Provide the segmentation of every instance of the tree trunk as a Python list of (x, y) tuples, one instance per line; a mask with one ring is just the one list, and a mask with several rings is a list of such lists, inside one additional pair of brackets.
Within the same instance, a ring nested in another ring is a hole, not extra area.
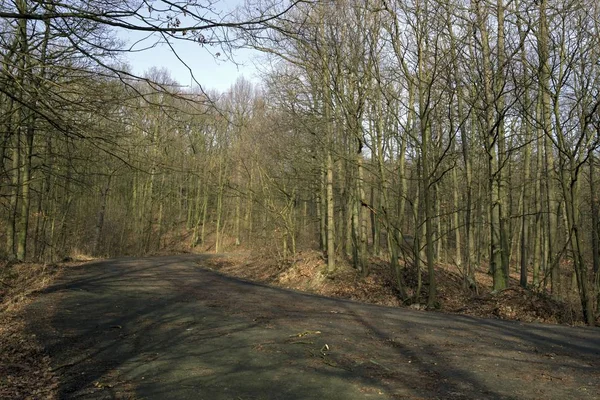
[(334, 202), (333, 177), (333, 162), (331, 152), (328, 148), (326, 168), (326, 193), (327, 215), (327, 270), (329, 274), (335, 273), (335, 249)]
[(108, 193), (110, 189), (112, 175), (109, 176), (106, 184), (104, 188), (100, 190), (100, 206), (98, 211), (94, 237), (92, 249), (94, 255), (100, 255), (100, 246), (105, 217), (107, 202)]
[(595, 158), (592, 152), (589, 158), (589, 178), (590, 194), (592, 217), (591, 216), (592, 223), (591, 232), (593, 271), (595, 279), (595, 288), (597, 300), (596, 301), (596, 308), (597, 312), (600, 312), (600, 214), (598, 200), (598, 196), (595, 191), (596, 187), (595, 180), (596, 176), (595, 167)]
[(484, 128), (487, 136), (486, 150), (488, 159), (488, 203), (490, 242), (490, 269), (493, 275), (493, 290), (498, 291), (507, 287), (508, 279), (506, 273), (507, 269), (504, 265), (503, 248), (503, 234), (501, 202), (500, 173), (499, 155), (496, 147), (500, 132), (496, 128), (494, 122), (494, 109), (493, 78), (491, 57), (488, 32), (485, 19), (488, 13), (481, 9), (481, 4), (477, 1), (476, 6), (478, 24), (481, 37), (483, 73), (483, 96), (485, 112)]
[[(22, 184), (21, 197), (22, 195), (20, 222), (19, 223), (19, 231), (17, 234), (17, 259), (25, 261), (27, 254), (27, 247), (29, 223), (29, 211), (31, 199), (31, 171), (33, 150), (34, 130), (34, 126), (30, 125), (27, 128), (25, 138), (26, 138), (24, 160), (21, 173), (22, 179)], [(28, 124), (32, 124), (34, 122), (28, 117)]]

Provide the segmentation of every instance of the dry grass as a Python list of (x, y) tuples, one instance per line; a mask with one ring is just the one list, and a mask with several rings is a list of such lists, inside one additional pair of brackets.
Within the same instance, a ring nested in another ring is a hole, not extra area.
[(25, 308), (35, 294), (48, 286), (55, 278), (63, 266), (53, 265), (29, 264), (5, 264), (0, 266), (0, 399), (57, 399), (58, 378), (51, 370), (49, 357), (44, 354), (44, 350), (37, 341), (35, 336), (27, 332), (25, 316)]
[[(390, 269), (386, 260), (375, 257), (371, 258), (369, 268), (370, 272), (368, 276), (364, 277), (347, 263), (340, 262), (334, 275), (326, 275), (326, 263), (320, 253), (315, 251), (301, 251), (292, 259), (282, 260), (267, 254), (265, 251), (253, 252), (246, 251), (209, 260), (208, 266), (229, 275), (282, 287), (324, 295), (389, 306), (410, 306), (417, 309), (424, 309), (428, 293), (428, 276), (425, 270), (420, 273), (423, 284), (420, 294), (415, 293), (418, 275), (414, 268), (407, 267), (403, 269), (403, 278), (409, 289), (410, 300), (403, 302), (398, 295), (395, 273)], [(436, 269), (437, 295), (440, 311), (483, 317), (534, 322), (561, 324), (582, 324), (582, 318), (578, 303), (578, 298), (565, 286), (564, 301), (555, 300), (543, 291), (536, 291), (518, 287), (518, 275), (511, 276), (511, 287), (498, 293), (492, 293), (492, 278), (483, 270), (478, 270), (475, 275), (479, 290), (466, 289), (461, 273), (454, 265), (438, 265)]]
[(45, 288), (53, 279), (59, 270), (58, 266), (54, 264), (50, 265), (30, 264), (25, 263), (23, 264), (7, 264), (0, 267), (0, 313), (17, 311), (25, 305), (28, 298), (33, 294)]

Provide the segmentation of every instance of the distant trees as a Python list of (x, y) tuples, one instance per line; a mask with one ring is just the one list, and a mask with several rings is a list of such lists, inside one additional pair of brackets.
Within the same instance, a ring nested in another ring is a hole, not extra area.
[[(54, 258), (74, 247), (68, 242), (84, 233), (74, 231), (75, 210), (79, 208), (97, 216), (91, 241), (94, 252), (101, 253), (110, 190), (129, 169), (136, 168), (148, 175), (142, 187), (133, 186), (135, 200), (139, 202), (139, 218), (135, 230), (142, 238), (139, 251), (149, 251), (154, 240), (160, 242), (165, 229), (162, 215), (165, 196), (173, 194), (159, 163), (164, 130), (175, 130), (178, 123), (170, 120), (173, 115), (199, 111), (185, 103), (209, 101), (205, 95), (186, 96), (171, 82), (162, 81), (160, 76), (136, 77), (122, 64), (120, 55), (128, 51), (116, 37), (116, 30), (141, 31), (156, 36), (156, 42), (169, 43), (173, 40), (190, 40), (201, 46), (229, 46), (232, 40), (225, 37), (230, 29), (254, 29), (294, 7), (293, 1), (278, 14), (255, 11), (244, 20), (235, 18), (232, 13), (222, 17), (203, 2), (185, 1), (69, 1), (65, 2), (18, 0), (0, 4), (0, 117), (2, 134), (0, 192), (4, 201), (5, 257), (18, 260)], [(149, 160), (139, 161), (139, 154), (132, 154), (129, 140), (134, 133), (141, 134), (140, 144), (151, 150), (145, 153)], [(86, 191), (94, 193), (91, 204), (77, 204)], [(138, 112), (152, 117), (132, 118)], [(155, 221), (148, 214), (161, 216)], [(157, 230), (157, 239), (150, 233)]]

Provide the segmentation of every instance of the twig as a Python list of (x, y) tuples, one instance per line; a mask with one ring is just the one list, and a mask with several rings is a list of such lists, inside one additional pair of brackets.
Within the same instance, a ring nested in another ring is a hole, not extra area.
[(0, 283), (6, 286), (11, 288), (15, 288), (15, 287), (1, 280), (0, 279)]
[(63, 364), (51, 369), (50, 372), (55, 372), (59, 370), (64, 368), (73, 366), (81, 362), (81, 360), (77, 361), (76, 361)]
[(311, 341), (294, 341), (292, 342), (288, 342), (291, 344), (299, 344), (312, 345), (315, 343)]
[(371, 361), (369, 362), (380, 367), (386, 370), (387, 371), (392, 371), (389, 368), (372, 359), (368, 361)]

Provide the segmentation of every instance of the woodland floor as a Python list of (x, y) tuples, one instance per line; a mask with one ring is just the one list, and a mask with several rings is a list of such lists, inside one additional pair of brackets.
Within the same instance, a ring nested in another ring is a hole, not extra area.
[[(157, 399), (420, 399), (600, 399), (600, 329), (594, 328), (536, 324), (374, 305), (298, 292), (243, 280), (203, 268), (209, 266), (230, 273), (241, 265), (233, 257), (220, 259), (194, 255), (106, 260), (68, 268), (49, 286), (40, 290), (32, 302), (20, 301), (21, 306), (3, 309), (0, 334), (0, 398)], [(279, 267), (279, 273), (263, 277), (273, 283), (301, 282), (292, 276), (299, 271)], [(318, 285), (305, 282), (324, 279), (316, 276), (304, 277), (305, 290), (315, 286), (333, 288), (347, 271)], [(393, 301), (388, 294), (381, 292), (379, 302)], [(367, 278), (363, 292), (369, 294), (371, 289)], [(345, 292), (337, 294), (355, 298), (361, 295)], [(442, 291), (442, 308), (449, 306)], [(52, 267), (43, 272), (52, 278)], [(371, 280), (384, 276), (373, 272)], [(254, 267), (246, 261), (245, 272)]]
[[(406, 306), (424, 311), (428, 293), (428, 277), (426, 271), (422, 272), (422, 289), (418, 297), (412, 288), (416, 288), (418, 280), (417, 272), (408, 261), (402, 269), (404, 283), (408, 288), (407, 293), (411, 300), (404, 303), (399, 299), (395, 274), (389, 267), (388, 261), (378, 257), (370, 258), (368, 276), (364, 277), (343, 260), (339, 260), (336, 272), (332, 275), (325, 275), (326, 262), (318, 251), (303, 251), (298, 253), (295, 258), (280, 262), (275, 255), (241, 251), (207, 259), (202, 265), (225, 274), (252, 281), (322, 295), (387, 306)], [(576, 325), (583, 325), (578, 294), (570, 275), (562, 274), (561, 301), (554, 300), (547, 291), (520, 288), (518, 271), (511, 271), (510, 287), (498, 293), (492, 293), (492, 276), (482, 269), (475, 271), (476, 288), (465, 289), (463, 277), (459, 268), (450, 264), (438, 264), (436, 268), (437, 296), (440, 311), (481, 317), (529, 322)], [(528, 282), (534, 280), (530, 273)]]

